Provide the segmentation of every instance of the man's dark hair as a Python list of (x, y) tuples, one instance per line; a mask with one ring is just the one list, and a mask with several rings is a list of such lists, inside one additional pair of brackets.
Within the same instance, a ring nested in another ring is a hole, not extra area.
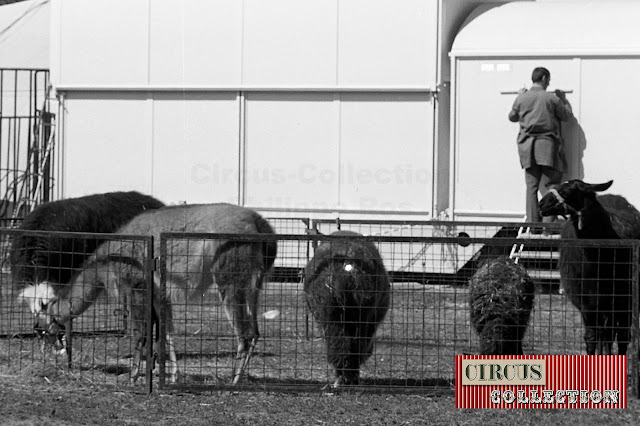
[(544, 77), (550, 77), (550, 73), (546, 68), (542, 67), (537, 67), (533, 70), (532, 75), (532, 82), (537, 83), (541, 82)]

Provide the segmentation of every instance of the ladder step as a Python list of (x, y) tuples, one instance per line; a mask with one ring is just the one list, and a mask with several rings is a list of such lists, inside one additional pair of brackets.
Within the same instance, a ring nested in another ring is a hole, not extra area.
[(528, 241), (538, 240), (543, 239), (541, 240), (556, 239), (561, 239), (561, 235), (559, 234), (552, 234), (548, 235), (538, 234), (532, 234), (529, 232), (523, 232), (525, 233), (521, 233), (515, 238), (521, 239), (525, 241), (530, 240)]
[(528, 274), (532, 279), (547, 280), (560, 280), (561, 276), (559, 271), (555, 270), (528, 269)]
[(519, 258), (529, 259), (550, 260), (558, 260), (560, 256), (558, 251), (542, 251), (524, 250), (519, 254)]

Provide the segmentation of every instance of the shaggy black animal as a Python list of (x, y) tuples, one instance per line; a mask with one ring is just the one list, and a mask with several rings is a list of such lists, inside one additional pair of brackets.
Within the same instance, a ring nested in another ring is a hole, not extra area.
[[(133, 191), (129, 192), (112, 192), (50, 202), (39, 205), (23, 221), (19, 229), (24, 231), (113, 233), (140, 213), (162, 207), (163, 203), (150, 196)], [(10, 256), (11, 271), (14, 282), (22, 286), (46, 281), (53, 284), (66, 284), (82, 264), (104, 240), (99, 238), (90, 238), (86, 239), (63, 237), (50, 234), (25, 232), (14, 234)], [(60, 286), (54, 285), (54, 292)]]
[(482, 355), (523, 355), (522, 340), (527, 329), (533, 307), (535, 287), (534, 283), (522, 266), (515, 263), (508, 257), (502, 256), (488, 261), (482, 266), (478, 270), (469, 281), (469, 292), (470, 316), (471, 322), (480, 337), (480, 350)]
[[(614, 340), (618, 340), (618, 354), (626, 355), (629, 338), (631, 319), (631, 294), (632, 254), (630, 248), (606, 246), (561, 246), (560, 251), (559, 268), (564, 291), (576, 308), (580, 310), (585, 327), (584, 336), (587, 354), (611, 354)], [(595, 193), (605, 191), (612, 185), (613, 181), (600, 184), (589, 184), (579, 180), (571, 180), (558, 186), (543, 197), (539, 204), (540, 213), (544, 216), (564, 215), (568, 217), (560, 235), (565, 239), (604, 239), (637, 238), (637, 231), (640, 227), (638, 211), (621, 196), (597, 197)], [(609, 211), (602, 205), (607, 204)]]
[(375, 332), (387, 313), (390, 302), (390, 288), (389, 279), (378, 250), (372, 242), (354, 238), (362, 235), (347, 231), (339, 231), (331, 234), (342, 238), (325, 241), (317, 248), (313, 257), (306, 266), (304, 273), (304, 289), (308, 307), (323, 331), (327, 347), (328, 362), (335, 368), (336, 378), (334, 386), (345, 385), (357, 385), (359, 381), (360, 367), (372, 354)]
[(640, 212), (622, 196), (614, 194), (603, 194), (596, 197), (597, 201), (603, 206), (608, 213), (614, 230), (621, 239), (640, 239)]

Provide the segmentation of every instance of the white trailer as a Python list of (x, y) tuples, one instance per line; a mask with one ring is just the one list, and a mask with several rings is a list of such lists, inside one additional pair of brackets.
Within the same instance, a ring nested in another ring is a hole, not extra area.
[(524, 216), (524, 176), (519, 164), (516, 146), (517, 124), (508, 122), (507, 117), (519, 88), (531, 85), (530, 74), (535, 66), (544, 66), (551, 71), (551, 90), (557, 88), (566, 90), (576, 119), (562, 126), (569, 165), (565, 178), (576, 178), (595, 183), (615, 179), (611, 192), (623, 195), (634, 205), (640, 206), (640, 169), (636, 164), (640, 147), (637, 127), (640, 119), (640, 28), (636, 23), (640, 13), (640, 1), (613, 1), (567, 2), (540, 1), (511, 3), (484, 12), (464, 26), (456, 37), (451, 50), (452, 82), (452, 135), (450, 171), (451, 194), (450, 198), (451, 216), (456, 219), (522, 220)]

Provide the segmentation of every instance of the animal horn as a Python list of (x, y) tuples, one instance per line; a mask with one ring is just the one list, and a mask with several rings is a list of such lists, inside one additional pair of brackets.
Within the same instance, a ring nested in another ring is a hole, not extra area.
[(613, 183), (613, 179), (609, 181), (604, 183), (596, 184), (588, 184), (589, 189), (595, 192), (601, 192), (606, 190), (610, 188)]

